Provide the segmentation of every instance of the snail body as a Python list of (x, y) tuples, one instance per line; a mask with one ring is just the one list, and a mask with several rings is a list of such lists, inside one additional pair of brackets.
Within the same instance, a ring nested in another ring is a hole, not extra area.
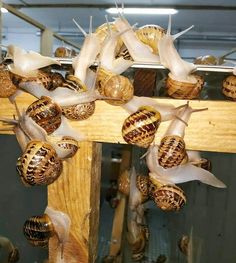
[(121, 37), (131, 56), (135, 62), (143, 62), (156, 63), (160, 61), (159, 56), (156, 55), (152, 53), (152, 49), (150, 47), (139, 40), (132, 28), (128, 22), (123, 15), (120, 15), (115, 21), (115, 26), (119, 32), (126, 32), (121, 35)]
[(191, 164), (197, 166), (195, 167), (199, 167), (208, 171), (211, 171), (212, 165), (211, 166), (211, 161), (209, 159), (203, 158), (201, 156), (199, 152), (197, 151), (187, 151), (189, 161)]
[(232, 100), (236, 101), (236, 77), (235, 75), (231, 75), (229, 76), (223, 80), (222, 91), (223, 94), (228, 98)]
[(56, 64), (60, 65), (60, 64), (57, 60), (50, 57), (43, 56), (36, 52), (32, 51), (27, 52), (19, 47), (11, 45), (10, 44), (7, 48), (7, 58), (13, 59), (13, 63), (9, 65), (8, 66), (9, 71), (14, 74), (18, 75), (22, 77), (37, 77), (38, 71), (38, 69), (48, 66), (52, 64)]
[(59, 177), (62, 172), (63, 165), (61, 160), (59, 159), (55, 150), (50, 144), (46, 142), (36, 141), (30, 141), (27, 146), (24, 152), (20, 158), (18, 158), (17, 165), (17, 169), (19, 174), (22, 181), (26, 186), (43, 185), (48, 185), (52, 183)]
[(161, 121), (161, 116), (159, 112), (158, 112), (153, 108), (149, 106), (145, 106), (141, 107), (135, 112), (125, 119), (125, 120), (122, 127), (122, 135), (125, 141), (130, 144), (137, 145), (137, 146), (147, 148), (153, 141), (155, 137), (155, 134), (158, 128)]

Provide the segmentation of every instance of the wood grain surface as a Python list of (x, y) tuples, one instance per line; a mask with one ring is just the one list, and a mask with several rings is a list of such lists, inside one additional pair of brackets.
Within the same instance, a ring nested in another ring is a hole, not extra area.
[[(188, 126), (186, 129), (185, 141), (188, 149), (197, 150), (236, 153), (236, 103), (229, 101), (207, 101), (191, 100), (190, 105), (194, 108), (202, 108), (207, 107), (208, 111), (193, 113)], [(118, 106), (113, 106), (101, 101), (97, 101), (95, 113), (88, 120), (71, 122), (72, 126), (85, 136), (86, 140), (91, 141), (117, 143), (125, 143), (122, 137), (121, 132), (122, 125), (128, 114), (125, 110)], [(5, 117), (12, 118), (13, 114), (15, 114), (14, 106), (9, 103), (7, 99), (0, 99), (0, 117)], [(25, 108), (33, 101), (36, 99), (31, 96), (25, 94), (17, 97), (17, 103), (20, 109)], [(170, 122), (162, 122), (156, 134), (155, 142), (158, 143), (161, 137), (164, 133)], [(187, 103), (185, 100), (162, 99), (155, 99), (159, 102), (164, 103), (170, 103), (177, 106)], [(0, 122), (0, 129), (7, 127)], [(6, 131), (1, 131), (2, 133), (6, 133)]]

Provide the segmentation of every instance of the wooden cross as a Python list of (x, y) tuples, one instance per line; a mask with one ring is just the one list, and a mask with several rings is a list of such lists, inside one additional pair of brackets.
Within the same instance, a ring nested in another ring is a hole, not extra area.
[[(86, 142), (80, 143), (80, 148), (76, 156), (69, 161), (65, 162), (63, 174), (53, 184), (48, 186), (48, 206), (66, 213), (70, 216), (72, 222), (69, 241), (64, 247), (65, 257), (69, 259), (69, 262), (76, 262), (91, 263), (95, 261), (98, 241), (99, 209), (100, 178), (101, 162), (101, 150), (102, 142), (116, 143), (125, 143), (121, 134), (121, 128), (124, 120), (129, 114), (119, 106), (113, 106), (101, 101), (97, 101), (95, 113), (87, 120), (75, 122), (71, 122), (71, 125), (86, 137)], [(236, 153), (236, 103), (228, 101), (204, 101), (194, 100), (189, 103), (194, 108), (208, 108), (208, 110), (198, 113), (194, 113), (191, 117), (186, 133), (185, 140), (187, 149), (195, 150)], [(15, 112), (14, 106), (6, 99), (0, 99), (0, 116), (11, 118)], [(25, 109), (36, 99), (30, 95), (24, 94), (17, 98), (17, 103), (20, 109)], [(155, 142), (159, 142), (169, 123), (164, 121), (160, 126), (157, 132)], [(49, 262), (52, 263), (56, 262), (55, 246), (55, 242), (53, 239), (50, 243)], [(183, 100), (163, 99), (157, 99), (158, 102), (169, 103), (179, 106), (187, 102)], [(0, 128), (6, 127), (0, 122)]]

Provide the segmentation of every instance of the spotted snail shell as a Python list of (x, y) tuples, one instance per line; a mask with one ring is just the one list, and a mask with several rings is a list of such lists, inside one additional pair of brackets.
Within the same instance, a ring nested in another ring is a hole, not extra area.
[(112, 98), (117, 99), (121, 99), (119, 100), (107, 100), (105, 101), (113, 105), (121, 105), (126, 103), (133, 97), (134, 89), (133, 85), (132, 84), (128, 78), (121, 75), (117, 75), (109, 71), (102, 68), (98, 69), (98, 74), (96, 83), (96, 87), (101, 95)]
[(63, 166), (62, 162), (58, 157), (56, 152), (52, 146), (49, 143), (40, 141), (32, 141), (28, 143), (28, 144), (24, 152), (20, 158), (18, 158), (17, 165), (17, 169), (22, 181), (26, 186), (43, 185), (48, 185), (54, 182), (60, 175), (62, 171)]
[(145, 44), (151, 47), (153, 53), (158, 55), (158, 42), (164, 35), (166, 31), (164, 29), (157, 25), (146, 25), (142, 27), (141, 27), (135, 31), (135, 33), (139, 40)]
[(232, 75), (228, 76), (225, 80), (224, 78), (222, 89), (222, 92), (226, 97), (235, 101), (236, 101), (236, 76)]
[(167, 211), (177, 211), (183, 207), (186, 202), (186, 197), (184, 191), (179, 187), (175, 185), (164, 185), (158, 188), (152, 193), (153, 199), (157, 206), (161, 209)]
[(136, 185), (139, 191), (141, 192), (142, 196), (142, 202), (144, 202), (148, 200), (149, 198), (149, 177), (147, 176), (142, 175), (138, 175), (136, 178)]
[(49, 134), (53, 133), (56, 129), (58, 129), (61, 124), (61, 119), (62, 111), (59, 105), (52, 101), (52, 99), (48, 97), (44, 96), (42, 96), (42, 97), (31, 104), (27, 109), (26, 114), (30, 117), (41, 127)]
[(54, 234), (55, 236), (55, 232), (53, 224), (51, 220), (47, 214), (45, 214), (41, 216), (33, 216), (26, 220), (23, 227), (23, 232), (26, 238), (29, 242), (31, 245), (46, 248), (48, 247), (49, 240)]
[(0, 70), (0, 98), (7, 98), (11, 96), (16, 92), (17, 88), (13, 83), (11, 79), (11, 75), (7, 69), (7, 68), (1, 65)]
[(125, 195), (128, 196), (130, 192), (130, 180), (129, 173), (126, 169), (124, 172), (119, 175), (118, 180), (118, 190)]
[(131, 144), (146, 148), (152, 143), (155, 137), (155, 134), (160, 124), (161, 120), (161, 116), (159, 112), (158, 112), (153, 108), (149, 106), (144, 106), (142, 107), (141, 107), (135, 112), (125, 119), (124, 123), (122, 127), (122, 135), (125, 141), (129, 144)]
[(57, 141), (57, 145), (61, 148), (66, 150), (70, 150), (68, 155), (63, 158), (70, 158), (74, 156), (79, 148), (78, 143), (78, 141), (73, 138), (69, 136), (63, 136), (61, 140), (58, 143)]
[(158, 151), (158, 159), (159, 165), (163, 167), (164, 168), (169, 168), (183, 164), (187, 162), (188, 160), (188, 156), (185, 149), (185, 143), (182, 137), (175, 135), (169, 135), (162, 138)]
[(199, 95), (202, 89), (204, 84), (204, 80), (202, 76), (195, 74), (193, 74), (195, 77), (197, 81), (196, 83), (185, 82), (179, 81), (173, 79), (169, 76), (167, 77), (166, 86), (166, 90), (168, 95), (173, 98), (180, 99), (193, 99), (199, 97)]
[(95, 110), (95, 103), (93, 100), (92, 102), (84, 103), (76, 105), (68, 106), (63, 106), (62, 109), (62, 113), (67, 119), (74, 120), (83, 120), (87, 119), (91, 116), (92, 116)]

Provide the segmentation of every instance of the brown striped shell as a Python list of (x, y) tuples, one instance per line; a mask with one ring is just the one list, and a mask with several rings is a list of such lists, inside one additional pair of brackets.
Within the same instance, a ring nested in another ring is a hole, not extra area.
[(169, 76), (167, 77), (166, 86), (166, 90), (168, 95), (173, 98), (178, 99), (191, 99), (198, 98), (203, 87), (204, 83), (204, 79), (200, 75), (194, 74), (195, 77), (197, 81), (196, 83), (184, 82), (178, 81), (173, 79)]
[(202, 158), (196, 161), (191, 161), (191, 165), (192, 164), (196, 166), (199, 167), (208, 171), (211, 171), (212, 169), (211, 161), (210, 160), (205, 158)]
[(164, 168), (169, 168), (183, 164), (187, 162), (188, 160), (188, 156), (185, 149), (185, 143), (182, 137), (175, 135), (169, 135), (162, 138), (158, 151), (158, 159), (159, 165), (163, 167)]
[(157, 25), (146, 25), (142, 27), (141, 27), (135, 31), (135, 34), (140, 41), (149, 46), (152, 48), (152, 53), (156, 54), (157, 55), (159, 54), (158, 49), (158, 44), (159, 40), (163, 37), (166, 31), (164, 29)]
[(211, 55), (204, 55), (206, 56), (201, 56), (197, 57), (194, 61), (194, 64), (205, 65), (217, 65), (218, 63), (218, 59), (215, 57)]
[(235, 101), (236, 101), (236, 77), (235, 75), (231, 75), (229, 76), (223, 80), (222, 92), (226, 97)]
[(153, 108), (149, 106), (144, 106), (142, 107), (141, 107), (135, 112), (125, 119), (125, 120), (122, 127), (122, 135), (125, 141), (129, 144), (131, 144), (146, 148), (152, 143), (155, 137), (155, 134), (160, 124), (161, 120), (161, 116), (159, 112), (158, 112)]
[(53, 224), (51, 220), (47, 214), (45, 214), (41, 216), (33, 216), (26, 220), (23, 227), (23, 232), (26, 238), (31, 245), (36, 246), (47, 248), (48, 246), (49, 240), (54, 234), (55, 236), (55, 232)]
[(113, 73), (102, 68), (100, 68), (98, 72), (97, 80), (96, 83), (96, 87), (101, 95), (112, 98), (117, 99), (121, 99), (119, 100), (107, 100), (105, 101), (113, 105), (121, 105), (126, 103), (131, 99), (132, 99), (134, 91), (133, 85), (130, 80), (126, 77), (119, 75), (113, 74)]
[(61, 124), (61, 119), (62, 111), (59, 105), (52, 101), (52, 99), (48, 97), (44, 96), (42, 96), (42, 97), (31, 104), (27, 109), (26, 114), (30, 117), (41, 127), (49, 134), (53, 133), (56, 129), (58, 129)]
[(65, 81), (62, 86), (65, 88), (66, 88), (80, 92), (84, 92), (87, 91), (87, 87), (86, 86), (80, 79), (73, 75), (69, 75), (71, 74), (67, 75), (66, 76)]
[(62, 113), (67, 119), (74, 120), (83, 120), (87, 119), (91, 116), (92, 116), (95, 110), (95, 103), (93, 100), (92, 102), (84, 103), (76, 105), (68, 106), (63, 106), (62, 109)]
[(46, 142), (36, 141), (32, 141), (28, 143), (28, 144), (24, 152), (20, 158), (18, 158), (17, 165), (17, 170), (20, 176), (22, 181), (26, 186), (43, 185), (48, 185), (52, 183), (59, 177), (62, 172), (63, 166), (62, 161), (58, 157), (56, 152), (52, 146)]
[(11, 79), (11, 75), (7, 69), (3, 66), (1, 64), (0, 71), (0, 98), (7, 98), (11, 96), (16, 92), (17, 88), (13, 83)]
[(130, 192), (130, 180), (129, 173), (126, 169), (124, 172), (119, 175), (118, 180), (118, 190), (125, 195), (128, 196)]
[(148, 225), (141, 225), (142, 231), (144, 235), (146, 241), (148, 241), (150, 237), (150, 231)]
[(50, 74), (51, 80), (50, 90), (53, 90), (57, 88), (58, 87), (64, 86), (63, 85), (65, 81), (64, 77), (59, 73), (58, 72), (54, 72)]
[(136, 185), (139, 191), (141, 192), (142, 196), (142, 201), (144, 202), (148, 200), (149, 196), (149, 177), (147, 176), (142, 175), (138, 175), (136, 178)]
[(79, 148), (78, 143), (78, 141), (73, 138), (69, 136), (63, 136), (61, 140), (57, 142), (57, 145), (61, 148), (66, 150), (70, 150), (69, 151), (68, 155), (63, 158), (70, 158), (74, 156)]
[(155, 192), (153, 192), (153, 199), (157, 206), (161, 209), (167, 211), (177, 211), (183, 207), (185, 205), (186, 201), (186, 197), (184, 191), (179, 187), (175, 185), (164, 185), (158, 188), (157, 188)]

